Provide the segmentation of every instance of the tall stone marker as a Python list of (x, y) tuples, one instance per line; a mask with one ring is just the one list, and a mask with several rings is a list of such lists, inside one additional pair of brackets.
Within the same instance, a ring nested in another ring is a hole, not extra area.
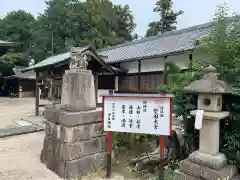
[[(174, 180), (238, 180), (237, 171), (236, 167), (234, 166), (227, 165), (227, 160), (224, 154), (219, 152), (219, 142), (220, 124), (220, 120), (224, 119), (229, 117), (229, 112), (222, 111), (222, 95), (231, 92), (231, 88), (223, 81), (218, 80), (216, 69), (212, 65), (204, 69), (205, 74), (203, 78), (199, 80), (192, 82), (189, 86), (185, 87), (185, 90), (192, 92), (198, 93), (198, 101), (197, 106), (199, 110), (204, 110), (203, 120), (202, 124), (202, 128), (200, 131), (199, 149), (191, 154), (190, 154), (188, 158), (180, 162), (180, 169), (175, 171)], [(196, 111), (192, 111), (191, 114), (196, 116)]]
[(64, 74), (63, 79), (61, 101), (61, 105), (58, 106), (46, 107), (44, 114), (47, 120), (43, 148), (41, 154), (41, 161), (46, 164), (47, 167), (61, 177), (67, 179), (74, 179), (79, 178), (87, 173), (95, 171), (100, 168), (105, 164), (105, 135), (101, 124), (102, 112), (102, 108), (96, 108), (95, 92), (94, 83), (94, 79), (91, 71), (87, 69), (87, 57), (82, 53), (80, 48), (72, 48), (71, 54), (72, 52), (70, 67)]

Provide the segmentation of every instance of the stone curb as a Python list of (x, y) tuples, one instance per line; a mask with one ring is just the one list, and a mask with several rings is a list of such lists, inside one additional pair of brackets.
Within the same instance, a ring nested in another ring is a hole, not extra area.
[(31, 125), (27, 126), (24, 126), (13, 128), (0, 129), (0, 138), (3, 138), (13, 136), (26, 134), (30, 133), (39, 132), (44, 130), (44, 127), (39, 126), (35, 125)]

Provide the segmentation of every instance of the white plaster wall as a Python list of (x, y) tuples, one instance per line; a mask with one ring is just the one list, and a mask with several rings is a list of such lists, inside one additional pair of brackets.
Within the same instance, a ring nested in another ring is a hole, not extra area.
[[(164, 58), (155, 58), (151, 59), (141, 60), (141, 72), (148, 72), (159, 71), (163, 71), (164, 69)], [(167, 57), (167, 61), (170, 62), (176, 63), (179, 67), (183, 69), (188, 67), (189, 65), (189, 53), (185, 53), (180, 55), (172, 56)], [(134, 73), (138, 72), (138, 61), (134, 61), (130, 62), (124, 62), (120, 64), (121, 68), (128, 69), (129, 71), (129, 73)], [(193, 54), (193, 60), (194, 58), (194, 52)]]
[(120, 67), (124, 69), (127, 69), (128, 71), (128, 73), (137, 73), (138, 71), (138, 61), (129, 61), (131, 62), (126, 62), (120, 63)]

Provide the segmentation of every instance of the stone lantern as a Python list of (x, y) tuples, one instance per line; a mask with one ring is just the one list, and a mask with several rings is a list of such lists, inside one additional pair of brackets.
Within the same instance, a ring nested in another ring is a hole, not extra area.
[[(236, 167), (234, 166), (227, 165), (227, 160), (224, 154), (219, 152), (219, 142), (220, 124), (220, 120), (224, 119), (229, 117), (229, 112), (222, 111), (222, 96), (227, 93), (231, 93), (231, 88), (226, 82), (219, 80), (216, 72), (216, 68), (211, 65), (204, 69), (204, 75), (202, 79), (194, 81), (184, 89), (189, 92), (197, 93), (198, 95), (197, 109), (204, 110), (202, 125), (202, 129), (200, 130), (199, 143), (199, 149), (191, 154), (190, 154), (188, 158), (180, 162), (180, 169), (175, 171), (174, 180), (198, 180), (202, 179), (207, 180), (228, 180), (232, 179), (236, 180), (240, 177), (236, 177), (237, 171)], [(196, 115), (196, 110), (191, 112), (191, 115)]]

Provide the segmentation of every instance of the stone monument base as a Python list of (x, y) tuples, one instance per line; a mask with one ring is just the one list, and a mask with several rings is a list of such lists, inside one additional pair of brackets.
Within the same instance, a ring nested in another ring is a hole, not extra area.
[(106, 135), (103, 131), (101, 120), (101, 116), (102, 112), (101, 108), (91, 111), (75, 112), (63, 111), (58, 108), (50, 107), (52, 108), (46, 108), (45, 117), (48, 121), (46, 122), (45, 137), (41, 154), (41, 161), (45, 164), (47, 168), (51, 170), (61, 177), (67, 179), (74, 179), (79, 178), (84, 175), (90, 172), (93, 172), (105, 165), (105, 159)]
[(237, 168), (234, 166), (227, 165), (227, 160), (224, 154), (220, 153), (219, 153), (215, 156), (210, 155), (205, 153), (202, 153), (198, 151), (195, 151), (186, 159), (180, 162), (180, 169), (175, 171), (174, 176), (174, 180), (240, 180), (240, 178), (237, 174)]

